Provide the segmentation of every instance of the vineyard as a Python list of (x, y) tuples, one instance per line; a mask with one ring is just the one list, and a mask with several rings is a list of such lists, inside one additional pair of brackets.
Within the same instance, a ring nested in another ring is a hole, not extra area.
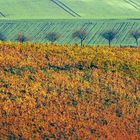
[(140, 140), (140, 0), (0, 0), (0, 140)]
[(140, 21), (134, 20), (45, 20), (41, 21), (37, 20), (20, 20), (18, 21), (0, 21), (0, 32), (4, 34), (7, 38), (7, 40), (11, 41), (15, 41), (16, 35), (20, 33), (29, 36), (31, 42), (39, 42), (44, 43), (48, 41), (45, 38), (46, 33), (49, 32), (55, 32), (60, 34), (60, 38), (58, 39), (56, 43), (61, 44), (72, 44), (79, 43), (79, 39), (73, 39), (72, 37), (72, 33), (78, 29), (80, 29), (84, 30), (88, 34), (86, 39), (85, 39), (84, 43), (90, 45), (97, 44), (108, 44), (108, 43), (100, 34), (105, 31), (108, 30), (113, 30), (117, 32), (117, 37), (113, 40), (112, 44), (119, 45), (129, 45), (136, 46), (135, 40), (130, 36), (130, 32), (140, 30)]
[(76, 45), (66, 45), (44, 44), (44, 45), (37, 43), (33, 44), (29, 42), (25, 43), (0, 42), (0, 140), (46, 140), (53, 139), (57, 140), (64, 139), (87, 139), (92, 140), (96, 139), (119, 140), (139, 140), (140, 136), (140, 73), (140, 48), (105, 47), (88, 46), (80, 47)]

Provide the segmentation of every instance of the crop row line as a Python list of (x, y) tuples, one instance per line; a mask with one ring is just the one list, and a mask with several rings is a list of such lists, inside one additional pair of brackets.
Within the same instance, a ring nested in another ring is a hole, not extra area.
[(73, 10), (65, 4), (59, 0), (56, 0), (60, 3), (66, 8), (79, 17), (81, 17), (78, 13)]
[(135, 2), (131, 0), (124, 0), (124, 1), (138, 10), (140, 10), (140, 5)]
[(2, 17), (6, 17), (5, 16), (0, 10), (0, 14)]
[(74, 17), (78, 17), (76, 16), (80, 17), (81, 17), (81, 16), (70, 8), (66, 5), (60, 1), (58, 0), (49, 0), (52, 2), (62, 9), (69, 14)]

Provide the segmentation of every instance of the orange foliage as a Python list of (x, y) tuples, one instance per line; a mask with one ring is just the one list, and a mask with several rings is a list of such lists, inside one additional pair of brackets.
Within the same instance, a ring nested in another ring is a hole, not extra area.
[(12, 136), (18, 139), (32, 140), (51, 139), (87, 139), (92, 140), (96, 139), (121, 140), (129, 140), (127, 139), (138, 140), (140, 137), (140, 48), (135, 48), (99, 47), (83, 47), (63, 45), (63, 46), (43, 44), (43, 45), (37, 43), (33, 44), (29, 43), (29, 42), (25, 44), (9, 42), (5, 43), (0, 42), (0, 139), (4, 140)]

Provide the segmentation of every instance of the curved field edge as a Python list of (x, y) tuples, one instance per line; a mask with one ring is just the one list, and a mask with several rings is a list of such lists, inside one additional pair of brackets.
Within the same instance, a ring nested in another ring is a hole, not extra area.
[(8, 138), (17, 139), (23, 139), (27, 140), (32, 139), (36, 140), (55, 139), (124, 139), (122, 140), (133, 139), (138, 140), (140, 135), (139, 130), (140, 94), (140, 48), (129, 48), (107, 47), (91, 47), (87, 46), (82, 48), (76, 45), (72, 46), (68, 45), (42, 44), (37, 43), (33, 44), (29, 42), (24, 44), (8, 42), (0, 42), (0, 138), (4, 140)]

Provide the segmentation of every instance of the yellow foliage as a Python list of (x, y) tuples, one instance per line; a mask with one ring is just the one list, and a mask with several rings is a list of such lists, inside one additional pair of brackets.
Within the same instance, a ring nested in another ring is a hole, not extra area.
[(8, 42), (0, 42), (0, 139), (5, 140), (11, 135), (15, 136), (18, 139), (32, 140), (51, 139), (101, 139), (133, 139), (138, 140), (140, 136), (139, 132), (140, 128), (139, 126), (140, 120), (139, 116), (140, 112), (140, 48), (99, 47), (90, 47), (86, 46), (82, 48), (78, 46), (64, 45), (61, 46), (53, 44), (50, 45), (46, 44), (43, 45), (38, 43), (32, 44), (29, 42), (24, 44)]

